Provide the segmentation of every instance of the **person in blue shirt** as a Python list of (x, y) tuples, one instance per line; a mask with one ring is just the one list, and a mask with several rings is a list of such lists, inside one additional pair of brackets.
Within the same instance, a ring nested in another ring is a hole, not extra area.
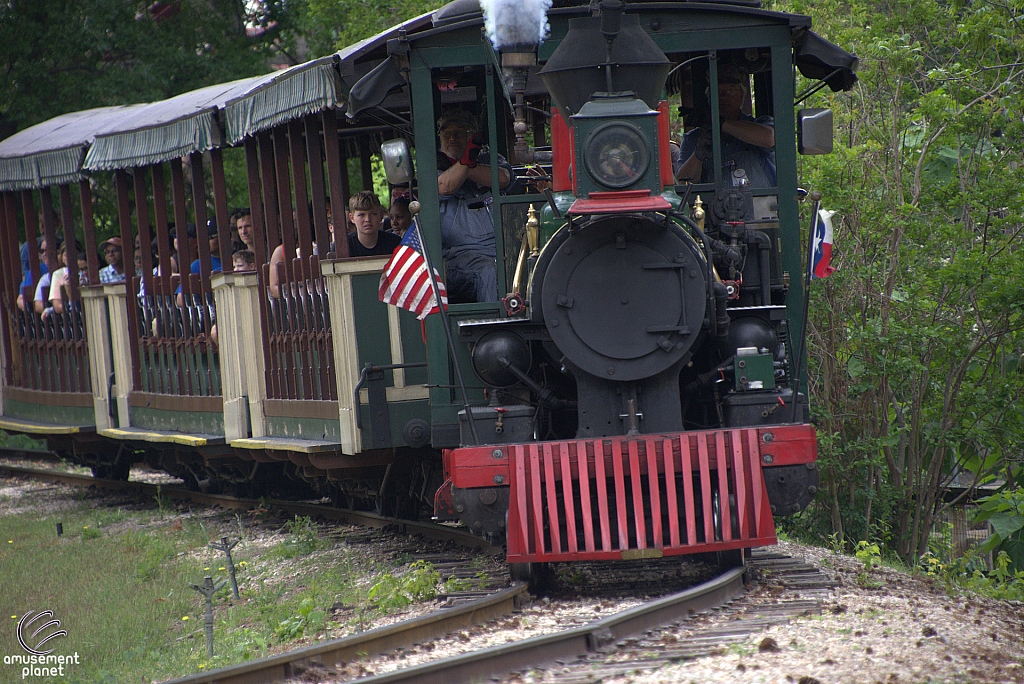
[[(222, 262), (220, 256), (219, 233), (215, 219), (211, 219), (207, 222), (208, 234), (208, 240), (211, 264), (211, 274), (222, 272)], [(190, 265), (190, 272), (194, 274), (201, 274), (200, 261), (197, 257)]]
[[(493, 302), (498, 300), (496, 272), (496, 247), (491, 206), (492, 182), (490, 153), (483, 150), (484, 140), (478, 133), (476, 118), (466, 110), (454, 109), (444, 113), (438, 123), (440, 146), (437, 156), (439, 205), (443, 253), (446, 269), (446, 286), (450, 303), (473, 302)], [(499, 155), (498, 162), (499, 190), (510, 186), (514, 176), (511, 166)]]
[[(215, 219), (210, 219), (207, 224), (208, 228), (208, 242), (210, 251), (211, 275), (222, 271), (222, 262), (220, 256), (219, 233)], [(195, 228), (191, 223), (186, 226), (187, 235), (190, 241), (189, 246), (194, 247), (193, 242), (196, 238), (196, 232)], [(195, 258), (190, 265), (190, 273), (199, 275), (201, 272), (201, 263), (199, 258)], [(180, 284), (176, 292), (178, 306), (185, 306)]]
[[(23, 279), (18, 291), (17, 305), (18, 309), (25, 311), (26, 309), (23, 292), (27, 288), (33, 287), (37, 284), (33, 281), (29, 261), (29, 249), (28, 242), (24, 242), (20, 249), (21, 264)], [(37, 237), (37, 253), (40, 257), (39, 268), (39, 272), (40, 276), (48, 273), (48, 268), (45, 262), (46, 243), (43, 236)]]
[[(750, 186), (758, 188), (774, 187), (777, 183), (774, 144), (774, 120), (769, 115), (755, 118), (743, 112), (742, 107), (747, 99), (749, 88), (749, 75), (731, 66), (723, 66), (719, 68), (718, 83), (722, 161), (736, 170), (743, 169)], [(680, 156), (683, 162), (676, 172), (676, 179), (703, 183), (714, 182), (714, 176), (711, 126), (706, 126), (687, 132), (681, 145)]]

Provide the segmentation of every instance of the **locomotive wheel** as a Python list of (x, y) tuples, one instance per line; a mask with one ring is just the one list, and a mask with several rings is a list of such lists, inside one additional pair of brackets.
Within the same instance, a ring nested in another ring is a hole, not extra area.
[(744, 549), (735, 549), (732, 550), (716, 552), (716, 558), (717, 564), (720, 570), (725, 570), (737, 567), (742, 567), (745, 563), (745, 556)]
[(128, 481), (130, 470), (130, 464), (124, 463), (120, 464), (117, 463), (113, 464), (108, 464), (91, 466), (91, 471), (94, 478), (123, 481)]
[(551, 573), (549, 564), (545, 563), (510, 563), (509, 568), (511, 579), (516, 582), (525, 582), (531, 587), (538, 587), (543, 585)]

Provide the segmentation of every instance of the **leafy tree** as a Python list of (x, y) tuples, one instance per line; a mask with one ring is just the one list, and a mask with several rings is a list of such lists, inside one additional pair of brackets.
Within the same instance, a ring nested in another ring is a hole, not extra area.
[(1019, 408), (1023, 384), (1020, 363), (1024, 345), (1024, 269), (1020, 257), (1024, 196), (1015, 172), (1021, 163), (1024, 56), (1020, 2), (943, 3), (933, 0), (777, 2), (773, 8), (813, 14), (817, 30), (860, 55), (859, 84), (851, 94), (818, 94), (816, 103), (834, 108), (841, 145), (831, 157), (805, 159), (802, 171), (807, 185), (824, 190), (826, 205), (841, 211), (837, 231), (839, 273), (812, 287), (811, 348), (812, 392), (818, 412), (825, 490), (810, 518), (842, 539), (880, 539), (910, 562), (925, 552), (932, 523), (951, 504), (942, 496), (952, 477), (965, 472), (976, 482), (999, 476), (1011, 482), (1019, 475), (1024, 426)]
[(274, 41), (290, 26), (286, 6), (244, 3), (240, 0), (160, 0), (153, 2), (114, 0), (11, 0), (0, 6), (0, 69), (5, 74), (0, 84), (0, 137), (66, 112), (101, 106), (159, 100), (204, 86), (267, 72)]
[(448, 0), (405, 0), (401, 2), (394, 0), (295, 0), (290, 7), (294, 17), (295, 34), (290, 45), (305, 43), (311, 57), (323, 56), (344, 48), (404, 21), (446, 5)]

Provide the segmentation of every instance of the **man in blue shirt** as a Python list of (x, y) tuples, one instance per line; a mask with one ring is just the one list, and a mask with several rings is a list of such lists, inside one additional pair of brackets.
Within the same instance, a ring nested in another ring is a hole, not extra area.
[[(210, 219), (207, 224), (208, 228), (208, 241), (210, 252), (211, 274), (222, 272), (222, 262), (220, 257), (219, 234), (215, 219)], [(190, 223), (186, 225), (186, 234), (189, 240), (190, 252), (194, 251), (197, 233), (194, 225)], [(201, 275), (201, 259), (196, 258), (190, 263), (190, 274)], [(178, 306), (184, 306), (184, 300), (180, 284), (176, 291)]]
[[(743, 169), (751, 187), (763, 188), (776, 186), (776, 170), (774, 146), (774, 120), (768, 116), (754, 118), (742, 111), (742, 106), (746, 102), (749, 85), (749, 75), (729, 66), (721, 66), (718, 75), (718, 84), (722, 158), (723, 164), (731, 162), (734, 169)], [(689, 131), (684, 137), (679, 157), (684, 161), (675, 174), (677, 179), (705, 183), (714, 181), (714, 176), (711, 127), (706, 126)]]
[(99, 281), (104, 284), (124, 282), (125, 278), (123, 263), (123, 254), (122, 241), (120, 237), (113, 237), (101, 243), (99, 247), (101, 252), (106, 260), (108, 265), (99, 271)]
[[(219, 234), (215, 219), (211, 219), (207, 222), (208, 230), (208, 240), (211, 264), (211, 274), (222, 272), (222, 262), (220, 257)], [(190, 265), (190, 272), (194, 274), (201, 274), (200, 261), (197, 257)]]
[[(490, 153), (482, 150), (485, 141), (478, 134), (476, 118), (466, 110), (454, 109), (445, 113), (438, 122), (440, 148), (437, 155), (439, 204), (443, 254), (446, 266), (446, 286), (450, 303), (497, 301), (496, 252), (493, 218), (491, 207), (492, 182)], [(499, 189), (508, 187), (513, 179), (512, 167), (499, 156)]]

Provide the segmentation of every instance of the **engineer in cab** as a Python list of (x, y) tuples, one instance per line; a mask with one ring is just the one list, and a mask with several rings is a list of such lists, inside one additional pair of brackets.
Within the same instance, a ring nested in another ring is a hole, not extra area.
[[(742, 169), (751, 187), (766, 188), (776, 186), (776, 169), (774, 145), (774, 119), (769, 116), (753, 117), (742, 111), (749, 94), (749, 75), (732, 66), (722, 65), (718, 72), (718, 84), (722, 161), (734, 170)], [(705, 183), (714, 182), (712, 127), (708, 125), (690, 130), (683, 138), (680, 155), (683, 162), (676, 172), (676, 180)]]
[[(490, 153), (482, 150), (483, 138), (479, 136), (476, 118), (466, 110), (454, 109), (444, 113), (438, 122), (439, 147), (438, 156), (438, 191), (443, 254), (446, 265), (446, 285), (449, 301), (453, 303), (497, 301), (496, 250), (491, 200), (492, 178)], [(514, 178), (511, 166), (499, 155), (498, 160), (499, 189), (507, 188)]]

